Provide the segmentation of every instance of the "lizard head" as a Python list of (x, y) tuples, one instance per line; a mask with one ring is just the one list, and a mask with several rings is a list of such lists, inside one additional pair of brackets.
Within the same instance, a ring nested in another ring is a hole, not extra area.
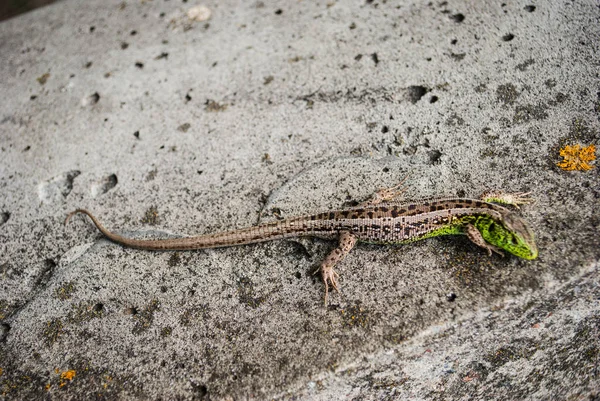
[(508, 211), (502, 214), (502, 219), (491, 221), (486, 230), (481, 231), (483, 238), (489, 243), (505, 250), (523, 259), (532, 260), (537, 258), (538, 252), (533, 233), (525, 221), (514, 212)]

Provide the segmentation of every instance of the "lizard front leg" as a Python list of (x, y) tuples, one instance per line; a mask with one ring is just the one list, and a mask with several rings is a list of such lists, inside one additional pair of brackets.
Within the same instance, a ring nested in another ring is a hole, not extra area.
[(504, 254), (499, 250), (502, 249), (486, 242), (480, 232), (475, 226), (471, 224), (467, 224), (465, 228), (467, 237), (475, 244), (487, 250), (490, 257), (493, 251), (494, 252), (504, 257)]
[(528, 204), (533, 202), (535, 199), (528, 197), (531, 193), (531, 192), (506, 193), (494, 191), (485, 191), (480, 197), (481, 200), (492, 203), (496, 203), (510, 205), (520, 209), (519, 205)]
[(324, 301), (327, 306), (329, 285), (337, 291), (339, 291), (337, 281), (338, 274), (333, 270), (334, 266), (342, 260), (353, 248), (357, 242), (357, 238), (351, 233), (347, 231), (340, 232), (338, 247), (331, 252), (323, 261), (320, 268), (323, 281), (325, 285), (325, 296)]

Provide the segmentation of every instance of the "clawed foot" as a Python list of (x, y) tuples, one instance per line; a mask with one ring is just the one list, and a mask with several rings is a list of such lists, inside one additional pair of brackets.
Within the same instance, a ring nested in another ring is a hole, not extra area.
[(337, 283), (337, 278), (340, 276), (333, 269), (332, 267), (322, 266), (321, 269), (321, 274), (325, 287), (325, 293), (324, 302), (326, 307), (328, 302), (329, 284), (334, 289), (339, 292), (338, 284)]
[(500, 250), (502, 249), (498, 247), (488, 243), (486, 243), (483, 247), (488, 251), (488, 255), (491, 257), (493, 252), (501, 256), (502, 257), (504, 257), (504, 253)]
[(529, 204), (534, 202), (534, 199), (528, 196), (532, 194), (529, 192), (505, 193), (491, 191), (483, 193), (481, 197), (484, 201), (489, 202), (505, 204), (511, 205), (519, 209), (520, 209), (519, 205)]

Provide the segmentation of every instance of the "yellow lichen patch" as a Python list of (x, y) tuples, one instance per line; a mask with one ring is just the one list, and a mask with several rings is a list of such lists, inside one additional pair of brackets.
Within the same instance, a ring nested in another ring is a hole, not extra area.
[(60, 374), (60, 378), (59, 387), (63, 387), (67, 382), (67, 380), (70, 381), (75, 377), (76, 373), (76, 371), (74, 370), (68, 370), (66, 371), (65, 371)]
[(559, 153), (563, 160), (556, 165), (566, 171), (581, 170), (586, 171), (591, 169), (594, 167), (588, 163), (596, 159), (595, 153), (596, 149), (594, 144), (584, 147), (578, 144), (577, 144), (573, 146), (567, 145), (565, 147), (561, 148)]
[(75, 370), (67, 370), (69, 371), (62, 372), (61, 375), (61, 379), (72, 380), (75, 376), (76, 373)]

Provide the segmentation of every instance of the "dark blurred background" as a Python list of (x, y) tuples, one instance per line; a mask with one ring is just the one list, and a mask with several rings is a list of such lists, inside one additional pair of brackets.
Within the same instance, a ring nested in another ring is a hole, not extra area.
[(17, 15), (31, 10), (57, 1), (58, 0), (0, 0), (0, 21), (13, 17)]

